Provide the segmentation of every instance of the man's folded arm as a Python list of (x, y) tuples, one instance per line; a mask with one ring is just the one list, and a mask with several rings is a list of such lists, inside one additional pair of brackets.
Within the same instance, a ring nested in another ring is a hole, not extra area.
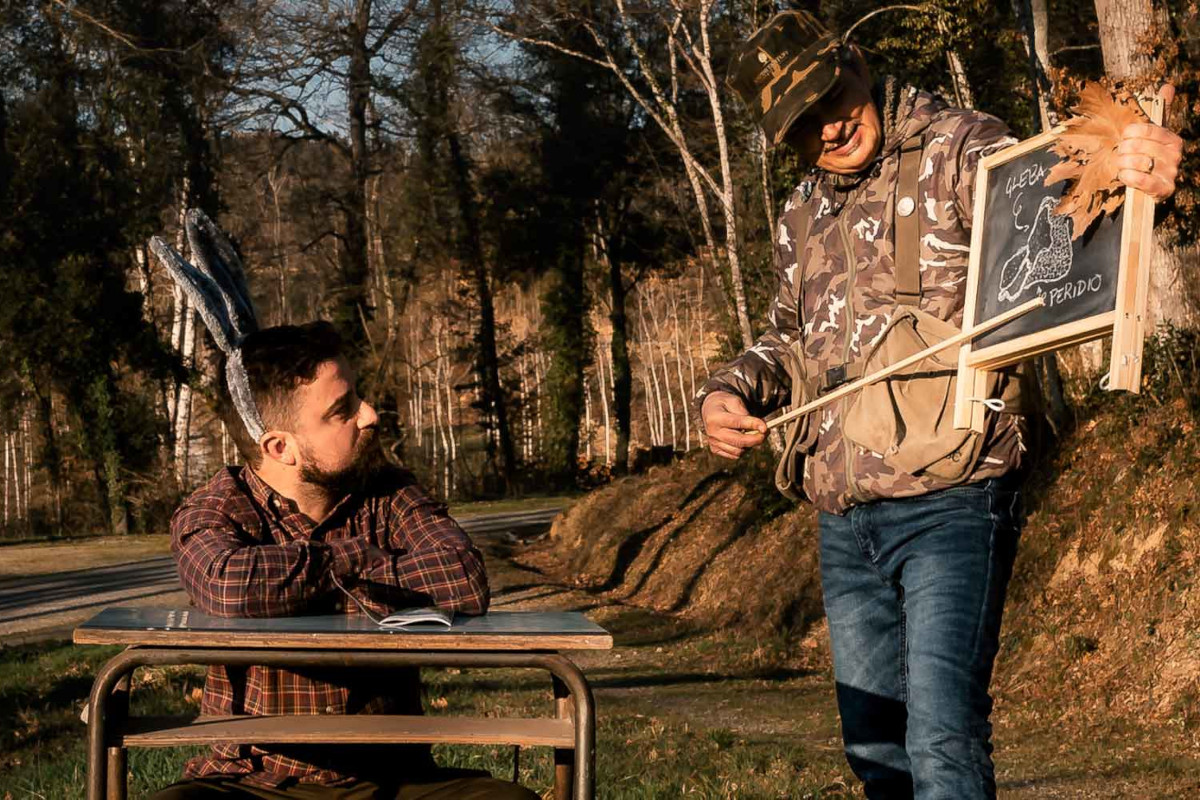
[(217, 510), (185, 506), (172, 519), (172, 548), (176, 557), (180, 579), (191, 601), (204, 612), (225, 617), (270, 617), (295, 615), (306, 612), (315, 601), (325, 599), (333, 589), (329, 572), (348, 577), (353, 572), (357, 549), (352, 539), (327, 543), (298, 540), (282, 544), (264, 544), (248, 539), (231, 517)]
[(404, 590), (401, 602), (430, 605), (467, 614), (486, 613), (490, 600), (490, 590), (482, 556), (459, 525), (449, 514), (446, 506), (429, 498), (411, 477), (405, 477), (403, 486), (389, 499), (387, 527), (386, 558), (373, 559), (362, 574), (364, 582)]

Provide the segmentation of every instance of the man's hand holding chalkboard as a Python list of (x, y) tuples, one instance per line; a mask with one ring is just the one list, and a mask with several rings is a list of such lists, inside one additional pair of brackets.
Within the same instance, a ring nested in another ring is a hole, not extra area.
[(767, 432), (767, 426), (764, 420), (750, 415), (743, 400), (732, 392), (714, 391), (704, 398), (701, 411), (704, 428), (707, 434), (709, 447), (712, 453), (733, 460), (738, 459), (746, 450), (762, 443)]
[[(1126, 185), (1143, 191), (1158, 201), (1165, 199), (1175, 192), (1175, 182), (1182, 156), (1182, 138), (1165, 127), (1146, 122), (1128, 125), (1123, 131), (1115, 164), (1118, 169), (1118, 179)], [(1168, 83), (1158, 91), (1164, 102), (1164, 108), (1169, 109), (1175, 93), (1174, 87)]]

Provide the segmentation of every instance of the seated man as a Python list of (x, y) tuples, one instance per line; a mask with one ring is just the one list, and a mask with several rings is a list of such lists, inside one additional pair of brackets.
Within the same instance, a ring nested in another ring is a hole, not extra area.
[[(223, 616), (267, 617), (357, 611), (333, 579), (366, 603), (380, 608), (430, 604), (468, 614), (484, 614), (490, 598), (482, 557), (443, 506), (427, 497), (409, 474), (386, 463), (377, 444), (377, 413), (356, 395), (354, 374), (342, 354), (340, 339), (328, 323), (278, 327), (254, 332), (241, 344), (246, 376), (266, 432), (254, 443), (234, 415), (229, 424), (247, 466), (224, 468), (180, 506), (171, 523), (172, 545), (182, 583), (195, 606), (207, 613)], [(156, 793), (153, 800), (199, 800), (204, 798), (477, 799), (536, 800), (537, 795), (519, 786), (475, 772), (437, 769), (426, 746), (255, 746), (230, 743), (188, 762), (184, 780)], [(421, 713), (417, 670), (388, 671), (217, 667), (209, 668), (200, 709), (203, 715)]]

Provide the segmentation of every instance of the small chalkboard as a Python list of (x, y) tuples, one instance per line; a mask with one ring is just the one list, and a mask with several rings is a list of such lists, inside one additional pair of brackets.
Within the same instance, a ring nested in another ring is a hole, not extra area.
[[(968, 271), (963, 326), (965, 332), (1039, 296), (1045, 305), (983, 335), (960, 349), (956, 390), (955, 427), (983, 430), (988, 373), (1032, 357), (1113, 334), (1113, 359), (1106, 385), (1112, 389), (1139, 391), (1154, 209), (1153, 199), (1141, 192), (1127, 188), (1124, 203), (1116, 212), (1098, 219), (1083, 235), (1073, 239), (1073, 220), (1053, 213), (1065, 189), (1065, 182), (1046, 187), (1045, 176), (1060, 159), (1052, 150), (1061, 126), (982, 159), (976, 180), (970, 265)], [(1152, 123), (1161, 124), (1164, 112), (1162, 96), (1143, 104)]]
[(1067, 324), (1096, 319), (1097, 336), (1111, 329), (1116, 302), (1122, 226), (1122, 210), (1101, 219), (1083, 237), (1073, 240), (1073, 220), (1053, 213), (1065, 188), (1065, 182), (1046, 187), (1043, 179), (1060, 158), (1049, 149), (1053, 141), (989, 170), (986, 185), (985, 217), (977, 222), (983, 229), (972, 324), (980, 324), (1034, 297), (1044, 297), (1045, 306), (975, 340), (973, 347), (979, 358), (986, 358), (990, 348), (1028, 336), (1037, 336)]

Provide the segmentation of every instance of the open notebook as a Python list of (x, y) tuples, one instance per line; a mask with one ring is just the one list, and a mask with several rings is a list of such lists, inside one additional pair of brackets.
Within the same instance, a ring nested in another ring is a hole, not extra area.
[(453, 625), (454, 612), (432, 607), (416, 607), (397, 610), (382, 617), (368, 608), (352, 593), (348, 591), (334, 574), (333, 582), (345, 595), (351, 599), (361, 612), (380, 627), (392, 629), (400, 628), (441, 627), (449, 628)]

